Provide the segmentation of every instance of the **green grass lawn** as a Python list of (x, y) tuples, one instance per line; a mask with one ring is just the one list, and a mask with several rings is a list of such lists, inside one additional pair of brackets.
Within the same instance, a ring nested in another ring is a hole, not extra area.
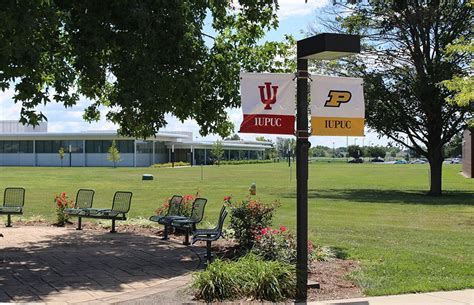
[[(350, 258), (360, 260), (362, 268), (353, 275), (366, 294), (375, 295), (468, 288), (474, 287), (474, 180), (461, 177), (459, 165), (445, 165), (443, 169), (443, 186), (446, 194), (440, 198), (429, 197), (425, 195), (429, 182), (429, 165), (361, 164), (339, 164), (317, 163), (310, 165), (309, 192), (309, 209), (310, 239), (318, 244), (336, 246), (346, 250)], [(286, 162), (277, 164), (264, 164), (209, 167), (202, 168), (204, 178), (201, 182), (201, 167), (171, 169), (167, 168), (40, 168), (0, 167), (0, 190), (8, 186), (22, 186), (26, 188), (25, 217), (40, 215), (54, 221), (54, 194), (64, 191), (74, 196), (78, 188), (91, 188), (96, 190), (95, 207), (110, 207), (113, 194), (116, 190), (128, 190), (134, 193), (130, 217), (149, 217), (165, 199), (173, 194), (193, 194), (198, 192), (209, 200), (206, 210), (206, 221), (215, 222), (224, 196), (231, 195), (236, 200), (242, 200), (248, 193), (248, 187), (254, 181), (257, 185), (257, 197), (264, 201), (280, 200), (281, 204), (273, 223), (295, 229), (295, 166), (291, 175)], [(141, 181), (141, 176), (144, 172), (155, 175), (155, 181)]]

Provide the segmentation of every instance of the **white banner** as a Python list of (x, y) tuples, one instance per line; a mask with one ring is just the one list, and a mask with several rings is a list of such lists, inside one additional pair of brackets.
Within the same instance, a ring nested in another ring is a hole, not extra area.
[(311, 91), (311, 112), (312, 134), (317, 135), (350, 136), (364, 136), (364, 126), (365, 110), (363, 90), (363, 80), (359, 78), (350, 78), (319, 76), (312, 76)]
[(296, 89), (294, 80), (294, 74), (253, 73), (241, 73), (241, 97), (243, 113), (244, 118), (239, 132), (250, 133), (289, 134), (294, 134), (295, 111), (296, 105)]

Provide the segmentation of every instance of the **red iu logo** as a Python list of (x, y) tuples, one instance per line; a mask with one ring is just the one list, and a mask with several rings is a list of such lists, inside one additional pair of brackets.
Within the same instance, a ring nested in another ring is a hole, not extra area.
[[(279, 86), (271, 86), (271, 82), (264, 82), (265, 86), (257, 86), (260, 90), (260, 94), (261, 102), (265, 105), (264, 109), (267, 110), (271, 110), (271, 104), (275, 104), (276, 102), (276, 98), (278, 87)], [(267, 98), (265, 98), (265, 94), (264, 89), (266, 86), (266, 92)], [(273, 94), (272, 96), (272, 92), (271, 87), (273, 90)]]

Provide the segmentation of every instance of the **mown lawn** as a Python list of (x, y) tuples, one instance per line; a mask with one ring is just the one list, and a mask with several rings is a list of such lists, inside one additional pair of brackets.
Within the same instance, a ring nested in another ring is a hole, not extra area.
[[(352, 275), (368, 295), (378, 295), (438, 290), (449, 290), (474, 287), (474, 179), (465, 179), (459, 173), (460, 165), (445, 165), (443, 175), (444, 196), (440, 198), (429, 197), (425, 195), (429, 182), (429, 165), (357, 164), (339, 164), (317, 163), (310, 165), (309, 206), (310, 239), (316, 243), (339, 247), (345, 250), (350, 258), (360, 260), (362, 268)], [(74, 195), (78, 188), (92, 188), (96, 190), (95, 207), (110, 207), (113, 194), (116, 190), (128, 190), (134, 193), (130, 217), (149, 217), (165, 199), (173, 194), (193, 194), (197, 192), (210, 200), (206, 209), (206, 221), (215, 222), (224, 196), (233, 195), (234, 201), (243, 199), (248, 193), (248, 187), (254, 181), (257, 185), (257, 197), (263, 201), (279, 200), (281, 204), (273, 223), (295, 229), (295, 166), (291, 175), (287, 164), (283, 162), (279, 164), (267, 164), (207, 167), (202, 168), (204, 180), (201, 180), (201, 167), (168, 169), (138, 168), (38, 168), (0, 167), (0, 192), (6, 186), (22, 186), (27, 189), (25, 211), (25, 218), (40, 214), (53, 222), (54, 218), (54, 194), (64, 191)], [(155, 176), (155, 181), (140, 181), (143, 173), (149, 173)]]

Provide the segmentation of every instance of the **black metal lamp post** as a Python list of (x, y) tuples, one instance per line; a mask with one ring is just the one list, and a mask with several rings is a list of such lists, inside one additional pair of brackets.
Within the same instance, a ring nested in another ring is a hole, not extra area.
[(297, 278), (297, 301), (306, 301), (307, 295), (308, 248), (307, 250), (308, 236), (308, 204), (307, 200), (308, 182), (308, 151), (310, 147), (308, 125), (308, 59), (330, 60), (360, 52), (360, 36), (356, 35), (336, 34), (324, 33), (301, 40), (297, 42), (297, 126), (296, 135), (297, 139), (296, 150), (297, 182), (297, 264), (296, 268)]

